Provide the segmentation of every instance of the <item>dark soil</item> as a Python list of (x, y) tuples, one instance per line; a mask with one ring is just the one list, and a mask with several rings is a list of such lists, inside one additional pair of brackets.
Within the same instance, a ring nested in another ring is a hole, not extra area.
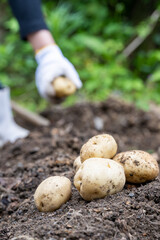
[(139, 239), (154, 240), (160, 239), (160, 177), (149, 183), (140, 185), (126, 184), (124, 189), (119, 193), (105, 198), (87, 202), (82, 199), (73, 185), (72, 189), (72, 198), (59, 209), (52, 213), (42, 213), (37, 210), (34, 204), (33, 197), (36, 188), (41, 181), (50, 176), (59, 175), (68, 177), (73, 182), (74, 171), (73, 170), (73, 160), (78, 156), (81, 147), (87, 139), (94, 135), (101, 133), (108, 133), (113, 135), (119, 144), (118, 152), (133, 149), (138, 149), (145, 150), (151, 153), (160, 161), (160, 119), (158, 115), (150, 112), (147, 113), (136, 109), (134, 106), (128, 105), (117, 100), (109, 99), (107, 102), (98, 104), (90, 104), (86, 103), (77, 105), (68, 109), (56, 108), (44, 112), (43, 115), (49, 118), (52, 123), (52, 127), (33, 129), (29, 136), (25, 139), (16, 141), (16, 144), (6, 144), (0, 151), (0, 198), (0, 212), (1, 216), (0, 223), (0, 240), (14, 239), (29, 240), (81, 239), (94, 239), (135, 240)]

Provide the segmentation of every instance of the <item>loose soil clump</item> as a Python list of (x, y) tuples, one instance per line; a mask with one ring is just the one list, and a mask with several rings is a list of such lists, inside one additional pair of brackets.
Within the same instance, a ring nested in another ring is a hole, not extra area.
[(17, 239), (26, 240), (83, 239), (96, 239), (135, 240), (140, 239), (153, 240), (160, 239), (160, 177), (156, 178), (154, 181), (138, 185), (127, 183), (121, 192), (107, 197), (89, 202), (84, 201), (80, 196), (78, 192), (72, 184), (72, 198), (59, 209), (51, 213), (42, 213), (37, 210), (34, 203), (33, 195), (39, 183), (48, 177), (58, 175), (68, 177), (73, 182), (74, 171), (73, 168), (73, 162), (78, 155), (81, 147), (90, 137), (102, 133), (107, 133), (113, 135), (119, 146), (118, 151), (119, 152), (135, 149), (143, 150), (153, 154), (160, 164), (160, 120), (159, 115), (152, 112), (145, 112), (137, 109), (133, 106), (114, 99), (108, 99), (106, 102), (94, 104), (86, 103), (78, 104), (72, 107), (63, 109), (61, 107), (48, 110), (42, 114), (52, 122), (51, 127), (33, 129), (33, 126), (27, 126), (32, 130), (29, 136), (25, 139), (18, 140), (13, 144), (6, 144), (0, 151), (0, 212), (1, 216), (0, 221), (0, 240)]

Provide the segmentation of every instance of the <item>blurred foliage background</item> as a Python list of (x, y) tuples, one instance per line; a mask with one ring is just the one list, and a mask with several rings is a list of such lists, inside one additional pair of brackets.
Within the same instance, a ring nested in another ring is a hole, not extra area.
[[(154, 19), (149, 18), (154, 10), (159, 11), (160, 1), (140, 0), (128, 1), (110, 0), (106, 1), (102, 0), (83, 1), (65, 0), (58, 1), (49, 0), (43, 2), (43, 12), (49, 27), (57, 43), (60, 47), (64, 54), (75, 66), (83, 82), (83, 87), (77, 94), (66, 99), (65, 104), (69, 105), (81, 100), (99, 101), (104, 100), (111, 94), (118, 96), (133, 102), (138, 106), (142, 108), (147, 109), (149, 102), (155, 102), (160, 104), (160, 23), (158, 19), (153, 30)], [(34, 75), (36, 64), (33, 51), (29, 43), (21, 41), (19, 35), (18, 23), (13, 16), (6, 0), (0, 1), (0, 81), (11, 88), (12, 98), (21, 104), (34, 111), (43, 110), (46, 106), (47, 102), (40, 97), (35, 86)], [(128, 57), (123, 54), (125, 49), (136, 37), (145, 38), (144, 42)], [(151, 29), (151, 34), (147, 36)]]

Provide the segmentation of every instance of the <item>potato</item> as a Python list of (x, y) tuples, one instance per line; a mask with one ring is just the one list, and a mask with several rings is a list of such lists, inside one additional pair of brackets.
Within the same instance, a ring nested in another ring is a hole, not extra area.
[(69, 200), (71, 196), (71, 181), (67, 178), (63, 176), (51, 176), (53, 177), (49, 177), (40, 183), (35, 192), (34, 197), (35, 204), (39, 211), (44, 212), (51, 212), (59, 208), (60, 208), (60, 206)]
[(127, 181), (133, 183), (143, 183), (152, 180), (158, 176), (159, 170), (158, 164), (156, 160), (148, 153), (140, 150), (135, 150), (131, 151), (128, 151), (117, 154), (113, 159), (115, 161), (121, 164), (124, 168), (125, 173)]
[(76, 173), (80, 167), (82, 163), (81, 164), (81, 159), (79, 155), (75, 160), (73, 164), (73, 167), (75, 171)]
[(82, 198), (87, 201), (90, 201), (94, 199), (100, 198), (104, 198), (105, 196), (113, 194), (118, 192), (121, 191), (124, 186), (125, 182), (125, 176), (123, 167), (119, 164), (114, 161), (109, 159), (99, 158), (90, 158), (83, 162), (79, 169), (75, 175), (74, 180), (74, 184), (78, 191), (79, 191)]
[(67, 78), (63, 77), (59, 77), (55, 79), (54, 79), (53, 83), (53, 87), (55, 91), (56, 95), (56, 97), (65, 97), (70, 95), (74, 93), (75, 93), (76, 89), (76, 87), (72, 81)]
[(93, 137), (86, 142), (82, 147), (80, 151), (81, 162), (83, 162), (87, 159), (92, 158), (109, 158), (109, 159), (113, 157), (117, 152), (117, 144), (115, 140), (111, 135), (107, 134), (102, 134)]

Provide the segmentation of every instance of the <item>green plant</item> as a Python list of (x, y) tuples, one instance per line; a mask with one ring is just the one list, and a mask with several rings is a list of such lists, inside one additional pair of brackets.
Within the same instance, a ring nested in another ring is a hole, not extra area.
[[(145, 42), (134, 54), (130, 59), (125, 59), (121, 53), (130, 40), (134, 38), (137, 34), (144, 36), (148, 30), (145, 26), (148, 20), (144, 16), (138, 25), (134, 26), (134, 20), (128, 16), (130, 4), (126, 1), (120, 2), (116, 0), (112, 1), (108, 1), (98, 0), (79, 2), (71, 0), (66, 1), (45, 1), (43, 7), (43, 11), (50, 29), (57, 43), (62, 50), (64, 55), (74, 64), (83, 82), (83, 87), (76, 96), (71, 96), (66, 100), (65, 105), (71, 104), (82, 99), (87, 99), (92, 101), (103, 100), (111, 94), (115, 94), (135, 103), (140, 107), (146, 109), (150, 101), (160, 102), (159, 93), (160, 95), (160, 51), (155, 47), (160, 46), (160, 34), (156, 30), (149, 40), (149, 45)], [(17, 21), (12, 16), (10, 10), (6, 7), (6, 14), (3, 14), (0, 21), (3, 26), (3, 32), (2, 43), (0, 46), (0, 54), (1, 58), (0, 65), (0, 78), (3, 84), (10, 86), (12, 91), (12, 97), (22, 104), (33, 110), (41, 110), (47, 105), (46, 101), (39, 97), (34, 81), (34, 74), (36, 67), (36, 63), (34, 58), (34, 54), (29, 44), (21, 41), (19, 37)], [(148, 1), (142, 1), (148, 12), (147, 7)], [(4, 0), (0, 5), (6, 5)]]

